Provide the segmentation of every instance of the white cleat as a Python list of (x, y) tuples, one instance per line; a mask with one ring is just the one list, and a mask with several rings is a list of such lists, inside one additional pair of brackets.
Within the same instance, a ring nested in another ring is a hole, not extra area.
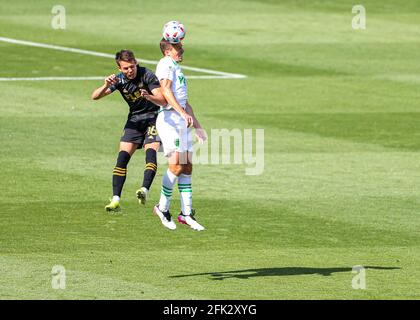
[(173, 221), (169, 212), (170, 211), (163, 212), (160, 210), (159, 209), (158, 205), (156, 205), (153, 210), (153, 211), (160, 219), (163, 225), (167, 228), (171, 230), (175, 230), (176, 229), (176, 225), (174, 221)]
[(182, 223), (183, 224), (189, 225), (192, 229), (198, 231), (202, 231), (206, 229), (196, 221), (193, 215), (194, 214), (188, 215), (183, 215), (182, 213), (178, 215), (178, 222)]
[(146, 201), (147, 201), (148, 195), (149, 190), (147, 188), (143, 187), (140, 188), (140, 189), (136, 191), (136, 195), (140, 204), (145, 205)]

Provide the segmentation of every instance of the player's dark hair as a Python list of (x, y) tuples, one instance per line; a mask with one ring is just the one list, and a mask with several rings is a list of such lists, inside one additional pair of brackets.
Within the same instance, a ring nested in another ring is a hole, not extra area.
[(171, 43), (163, 38), (162, 39), (160, 42), (160, 49), (163, 55), (165, 55), (165, 51), (169, 49), (170, 49), (171, 45)]
[(133, 52), (130, 50), (122, 50), (118, 52), (117, 51), (115, 58), (117, 64), (120, 65), (120, 61), (125, 61), (127, 62), (136, 61), (136, 59)]

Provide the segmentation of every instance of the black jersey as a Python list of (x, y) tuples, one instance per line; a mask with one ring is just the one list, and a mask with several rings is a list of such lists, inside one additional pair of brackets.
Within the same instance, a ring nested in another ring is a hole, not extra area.
[(159, 110), (159, 106), (158, 106), (153, 103), (142, 97), (141, 98), (140, 89), (147, 90), (149, 94), (152, 94), (151, 91), (156, 88), (160, 87), (159, 81), (154, 73), (148, 69), (137, 65), (137, 76), (133, 79), (127, 79), (123, 73), (119, 73), (117, 77), (120, 81), (116, 84), (111, 86), (110, 89), (112, 91), (119, 90), (122, 96), (129, 106), (130, 110), (129, 115), (143, 113), (152, 112), (156, 112)]

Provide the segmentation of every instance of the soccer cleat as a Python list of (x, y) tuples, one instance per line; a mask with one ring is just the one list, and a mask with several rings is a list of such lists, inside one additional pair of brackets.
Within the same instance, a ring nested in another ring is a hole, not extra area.
[(106, 207), (105, 205), (105, 210), (108, 212), (116, 212), (120, 211), (120, 202), (116, 200), (111, 200), (111, 201)]
[(136, 195), (138, 199), (139, 203), (145, 205), (145, 204), (147, 200), (149, 190), (146, 188), (145, 187), (141, 187), (140, 189), (136, 191)]
[(153, 211), (160, 219), (163, 225), (167, 228), (171, 230), (175, 230), (176, 228), (176, 226), (170, 215), (169, 211), (164, 212), (159, 209), (159, 205), (156, 205), (153, 210)]
[(201, 231), (205, 230), (205, 228), (197, 222), (194, 216), (195, 212), (195, 210), (193, 209), (190, 215), (186, 215), (182, 214), (182, 211), (178, 216), (178, 222), (182, 224), (188, 225), (193, 229), (197, 231)]

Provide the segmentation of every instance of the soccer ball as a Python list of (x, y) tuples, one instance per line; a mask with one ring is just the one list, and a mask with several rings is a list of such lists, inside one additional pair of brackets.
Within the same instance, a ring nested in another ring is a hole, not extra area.
[(185, 35), (185, 29), (183, 25), (178, 21), (170, 21), (164, 25), (162, 34), (164, 39), (168, 41), (173, 44), (175, 44), (179, 43), (184, 39)]

